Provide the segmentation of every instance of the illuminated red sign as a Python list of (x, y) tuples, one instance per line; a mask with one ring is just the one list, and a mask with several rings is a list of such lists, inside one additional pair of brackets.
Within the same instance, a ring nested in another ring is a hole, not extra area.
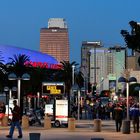
[(62, 69), (62, 65), (60, 64), (52, 64), (44, 62), (45, 63), (39, 62), (35, 62), (29, 61), (31, 62), (26, 62), (25, 64), (26, 66), (30, 65), (34, 67), (37, 67), (51, 69)]

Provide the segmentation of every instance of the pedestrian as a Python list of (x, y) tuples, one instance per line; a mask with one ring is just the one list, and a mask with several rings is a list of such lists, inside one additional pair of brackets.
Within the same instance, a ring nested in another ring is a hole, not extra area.
[(18, 138), (22, 138), (22, 130), (20, 124), (21, 116), (20, 111), (21, 113), (20, 108), (17, 104), (17, 100), (14, 100), (13, 102), (14, 108), (12, 108), (14, 109), (10, 108), (12, 113), (12, 120), (10, 129), (9, 133), (10, 134), (5, 137), (10, 138), (14, 137), (13, 136), (14, 131), (15, 127), (16, 126), (18, 130), (19, 134)]
[(137, 104), (136, 104), (132, 107), (131, 111), (130, 115), (131, 115), (133, 125), (134, 133), (139, 132), (139, 114), (140, 116), (139, 112), (139, 108)]
[(123, 116), (123, 111), (119, 104), (118, 103), (114, 109), (114, 116), (116, 127), (116, 131), (119, 132), (121, 131), (122, 122)]

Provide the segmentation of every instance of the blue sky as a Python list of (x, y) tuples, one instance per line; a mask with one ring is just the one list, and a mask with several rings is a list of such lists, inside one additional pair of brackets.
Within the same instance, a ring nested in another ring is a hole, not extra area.
[(0, 44), (19, 46), (18, 47), (26, 48), (39, 51), (40, 35), (40, 28), (47, 27), (49, 18), (65, 18), (67, 22), (69, 30), (70, 46), (70, 60), (80, 63), (80, 53), (82, 41), (101, 41), (105, 47), (109, 47), (118, 44), (124, 46), (125, 42), (120, 34), (120, 29), (125, 29), (130, 30), (128, 22), (132, 20), (140, 22), (140, 0), (1, 0), (0, 3)]

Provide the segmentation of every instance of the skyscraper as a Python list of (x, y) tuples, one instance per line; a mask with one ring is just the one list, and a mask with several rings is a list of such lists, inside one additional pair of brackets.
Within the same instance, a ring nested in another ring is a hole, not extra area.
[(100, 91), (104, 89), (108, 90), (109, 89), (113, 91), (113, 92), (117, 89), (113, 88), (116, 87), (117, 81), (117, 79), (121, 76), (124, 71), (126, 67), (126, 48), (124, 48), (120, 46), (116, 46), (108, 48), (100, 47), (102, 46), (101, 43), (98, 43), (98, 45), (96, 41), (96, 45), (94, 44), (95, 42), (84, 42), (82, 43), (81, 54), (81, 66), (85, 68), (83, 71), (84, 74), (85, 74), (84, 72), (87, 72), (88, 80), (92, 85), (96, 84), (98, 89), (96, 89)]
[(101, 42), (99, 41), (84, 41), (82, 42), (81, 53), (81, 64), (82, 72), (84, 75), (85, 78), (86, 76), (88, 80), (86, 81), (90, 82), (90, 72), (91, 74), (90, 69), (90, 62), (91, 64), (90, 58), (91, 54), (90, 50), (92, 49), (96, 49), (101, 47)]
[(40, 50), (42, 53), (46, 53), (56, 58), (58, 62), (65, 60), (65, 61), (69, 61), (69, 41), (68, 30), (67, 25), (65, 19), (61, 18), (50, 18), (48, 22), (48, 28), (41, 28), (40, 33)]

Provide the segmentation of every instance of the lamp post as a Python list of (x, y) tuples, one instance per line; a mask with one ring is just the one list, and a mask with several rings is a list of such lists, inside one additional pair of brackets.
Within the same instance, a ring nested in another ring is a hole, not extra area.
[(21, 103), (20, 104), (21, 97), (21, 80), (30, 80), (30, 75), (28, 73), (24, 73), (21, 77), (16, 77), (18, 76), (14, 73), (10, 73), (8, 76), (8, 80), (17, 80), (17, 84), (18, 90), (17, 89), (18, 93), (18, 104), (20, 107)]
[(80, 96), (80, 90), (78, 85), (76, 84), (75, 83), (72, 87), (72, 91), (74, 92), (75, 90), (77, 94), (77, 108), (78, 106), (77, 114), (77, 118), (79, 121), (80, 117), (80, 98), (81, 94)]
[(74, 81), (74, 75), (75, 65), (72, 65), (72, 86), (73, 86), (75, 82)]
[[(7, 99), (7, 93), (6, 93), (6, 103), (8, 105), (8, 112), (7, 112), (8, 113), (8, 118), (9, 118), (9, 95), (10, 95), (10, 92), (11, 90), (9, 89), (9, 87), (6, 86), (6, 87), (4, 87), (4, 91), (7, 92), (9, 91), (8, 99)], [(8, 101), (7, 100), (8, 100)]]
[(140, 111), (140, 87), (135, 87), (135, 90), (139, 92), (139, 101), (138, 99), (139, 105), (139, 113)]
[(123, 78), (125, 77), (120, 77), (118, 80), (118, 82), (125, 82), (126, 84), (126, 95), (127, 103), (126, 101), (127, 109), (127, 114), (126, 121), (123, 122), (123, 133), (128, 134), (130, 133), (130, 124), (129, 111), (129, 83), (136, 82), (137, 82), (137, 79), (134, 77), (130, 77), (129, 79)]
[[(8, 93), (7, 93), (6, 94), (6, 102), (8, 109), (7, 108), (8, 111), (5, 113), (8, 113), (8, 118), (9, 118), (9, 101), (12, 97), (12, 91), (16, 91), (16, 87), (12, 87), (12, 89), (8, 88), (10, 87), (5, 86), (4, 89), (5, 92), (7, 92), (8, 92)], [(9, 95), (7, 97), (7, 95), (9, 92)]]

